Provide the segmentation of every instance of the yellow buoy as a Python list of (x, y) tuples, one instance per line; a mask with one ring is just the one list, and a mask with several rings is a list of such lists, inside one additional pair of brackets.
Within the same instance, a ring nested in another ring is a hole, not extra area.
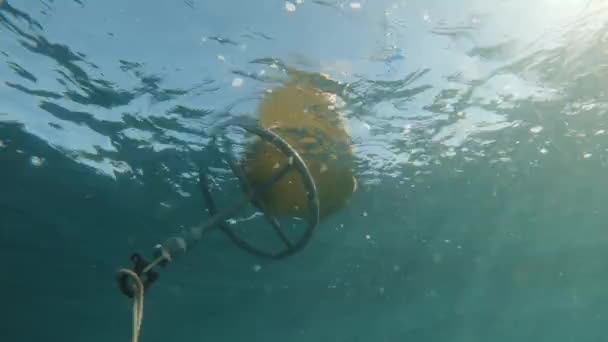
[[(314, 82), (314, 77), (326, 77), (322, 75), (289, 70), (289, 79), (285, 84), (265, 94), (258, 108), (258, 119), (261, 126), (276, 133), (289, 143), (302, 157), (306, 163), (316, 184), (319, 198), (320, 217), (324, 218), (343, 207), (356, 189), (356, 180), (353, 174), (354, 158), (348, 134), (340, 114), (335, 108), (335, 95), (321, 90)], [(268, 190), (262, 197), (265, 209), (276, 216), (308, 217), (308, 209), (306, 191), (300, 175), (296, 170), (291, 170)], [(247, 149), (243, 162), (246, 177), (253, 186), (260, 185), (289, 160), (286, 156), (269, 143), (257, 138)]]

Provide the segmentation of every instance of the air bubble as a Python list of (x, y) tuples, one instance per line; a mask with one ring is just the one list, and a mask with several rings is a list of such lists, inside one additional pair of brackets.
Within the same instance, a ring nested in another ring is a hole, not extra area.
[(293, 3), (289, 2), (285, 2), (285, 9), (289, 12), (294, 12), (296, 9), (296, 5)]
[(541, 126), (537, 126), (530, 128), (530, 132), (535, 134), (540, 133), (543, 129), (543, 127)]
[(32, 156), (30, 159), (31, 164), (36, 167), (40, 167), (44, 162), (44, 159), (36, 156)]
[(242, 78), (235, 78), (234, 80), (233, 78), (232, 85), (234, 87), (241, 87), (243, 85), (244, 81)]

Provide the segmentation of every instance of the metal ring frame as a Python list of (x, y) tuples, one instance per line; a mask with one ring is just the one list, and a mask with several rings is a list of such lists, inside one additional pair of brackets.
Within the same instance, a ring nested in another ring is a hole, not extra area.
[[(274, 252), (264, 250), (251, 244), (243, 239), (224, 222), (218, 224), (221, 229), (237, 246), (254, 255), (274, 259), (281, 259), (296, 253), (306, 246), (319, 222), (319, 200), (315, 182), (305, 162), (296, 150), (280, 136), (268, 129), (249, 124), (234, 124), (270, 143), (285, 155), (292, 162), (291, 166), (300, 174), (307, 193), (307, 197), (309, 212), (308, 226), (299, 239), (294, 242), (289, 240), (277, 219), (264, 209), (264, 204), (258, 196), (253, 197), (252, 204), (262, 211), (268, 222), (285, 246), (282, 250)], [(227, 144), (228, 154), (227, 161), (232, 171), (239, 180), (242, 188), (247, 194), (252, 188), (246, 179), (240, 165), (231, 158), (231, 147)], [(200, 179), (201, 192), (211, 215), (215, 215), (217, 211), (216, 205), (210, 193), (206, 179), (201, 172)], [(262, 189), (255, 195), (259, 195), (269, 189)]]
[[(253, 189), (249, 184), (240, 165), (231, 158), (231, 153), (228, 153), (227, 160), (232, 171), (239, 180), (240, 184), (244, 191), (251, 199), (252, 204), (262, 211), (267, 220), (286, 247), (278, 251), (268, 251), (260, 248), (243, 239), (220, 218), (240, 208), (240, 202), (219, 212), (209, 190), (206, 174), (201, 171), (199, 175), (200, 186), (203, 198), (212, 217), (206, 222), (211, 225), (215, 219), (219, 227), (238, 247), (256, 256), (274, 259), (283, 259), (296, 253), (306, 246), (319, 223), (320, 217), (319, 199), (315, 182), (305, 162), (296, 150), (277, 134), (268, 129), (261, 127), (256, 124), (228, 123), (223, 128), (230, 126), (237, 126), (249, 132), (258, 136), (265, 141), (270, 143), (286, 156), (289, 164), (280, 169), (270, 176), (266, 183)], [(282, 229), (277, 219), (265, 210), (263, 201), (259, 198), (260, 194), (265, 193), (292, 168), (300, 173), (305, 187), (310, 215), (307, 227), (300, 238), (294, 242), (290, 240)], [(159, 278), (159, 273), (152, 268), (144, 272), (149, 264), (141, 255), (135, 253), (130, 257), (133, 264), (132, 270), (142, 278), (146, 289)], [(122, 293), (129, 297), (133, 297), (133, 290), (126, 276), (122, 274), (117, 277), (117, 282)], [(166, 261), (159, 264), (165, 267)], [(231, 151), (231, 147), (227, 145), (228, 150)]]

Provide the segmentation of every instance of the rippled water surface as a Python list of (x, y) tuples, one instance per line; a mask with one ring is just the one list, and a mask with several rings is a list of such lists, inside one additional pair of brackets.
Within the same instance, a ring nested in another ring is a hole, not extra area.
[[(217, 156), (210, 139), (218, 122), (255, 116), (261, 98), (281, 86), (287, 70), (301, 70), (317, 76), (316, 86), (334, 95), (352, 141), (358, 188), (347, 206), (323, 221), (304, 250), (288, 259), (271, 261), (246, 254), (218, 231), (205, 237), (198, 247), (170, 266), (146, 295), (142, 341), (603, 341), (608, 320), (607, 232), (608, 174), (608, 6), (600, 0), (500, 0), (430, 1), (418, 0), (180, 1), (0, 0), (0, 254), (2, 258), (0, 339), (8, 341), (124, 341), (131, 338), (131, 301), (119, 293), (114, 277), (134, 250), (149, 254), (155, 244), (207, 217), (198, 184), (199, 166), (214, 165)], [(226, 202), (241, 195), (234, 180), (219, 166), (216, 186)], [(264, 220), (250, 211), (229, 220), (251, 229), (266, 229)]]

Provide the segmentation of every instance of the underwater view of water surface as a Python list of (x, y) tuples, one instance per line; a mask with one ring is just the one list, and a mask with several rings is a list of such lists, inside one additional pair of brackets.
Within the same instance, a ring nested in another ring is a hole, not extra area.
[[(151, 268), (161, 276), (145, 290), (140, 341), (378, 341), (605, 341), (608, 315), (608, 121), (608, 4), (600, 0), (356, 0), (166, 1), (0, 0), (0, 256), (2, 260), (0, 336), (1, 341), (128, 341), (133, 335), (133, 300), (120, 291), (117, 271), (134, 266), (129, 257), (135, 252), (152, 261), (156, 245), (173, 236), (196, 236), (196, 245), (173, 244), (183, 255)], [(211, 191), (219, 211), (242, 202), (252, 186), (265, 180), (295, 158), (304, 162), (312, 178), (305, 178), (292, 169), (252, 201), (198, 236), (194, 228), (214, 216), (204, 191)], [(234, 138), (232, 152), (220, 143), (227, 123), (247, 123), (283, 138), (297, 154), (287, 155), (249, 134)], [(297, 238), (318, 217), (319, 221), (306, 243), (285, 258), (273, 259), (248, 252), (238, 240), (273, 250), (293, 250), (294, 242), (278, 242), (270, 223), (279, 222), (288, 239)], [(303, 179), (312, 179), (316, 192), (302, 186)], [(232, 239), (225, 228), (243, 240)]]

